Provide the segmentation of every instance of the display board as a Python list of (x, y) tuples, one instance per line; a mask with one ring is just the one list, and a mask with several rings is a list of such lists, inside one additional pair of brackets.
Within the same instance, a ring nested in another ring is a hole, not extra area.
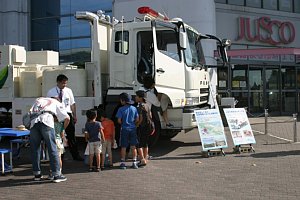
[(223, 125), (219, 110), (217, 109), (208, 109), (206, 110), (201, 110), (195, 111), (195, 115), (198, 127), (198, 131), (200, 136), (200, 138), (202, 145), (203, 151), (207, 151), (209, 150), (226, 148), (228, 147)]
[(246, 112), (244, 108), (224, 108), (224, 111), (227, 122), (232, 136), (233, 142), (235, 146), (239, 145), (248, 144), (255, 144), (256, 142), (247, 116)]

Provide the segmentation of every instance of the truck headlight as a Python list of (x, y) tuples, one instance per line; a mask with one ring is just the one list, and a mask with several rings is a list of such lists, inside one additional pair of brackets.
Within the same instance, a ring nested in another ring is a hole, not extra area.
[(199, 97), (187, 97), (186, 100), (186, 105), (189, 106), (195, 105), (199, 104)]

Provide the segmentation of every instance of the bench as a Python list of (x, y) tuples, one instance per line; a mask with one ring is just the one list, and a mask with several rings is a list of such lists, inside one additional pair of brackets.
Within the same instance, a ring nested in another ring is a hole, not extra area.
[[(5, 148), (0, 148), (1, 159), (2, 171), (2, 175), (5, 175), (5, 172), (12, 172), (12, 153), (11, 149)], [(4, 159), (4, 155), (6, 154), (9, 153), (10, 155), (10, 165), (8, 165), (6, 164)]]
[[(25, 145), (29, 143), (29, 139), (27, 138), (16, 138), (18, 139), (14, 139), (10, 140), (10, 143), (11, 151), (13, 154), (13, 156), (17, 156), (15, 157), (20, 158), (20, 150), (23, 144), (24, 145)], [(14, 153), (13, 144), (17, 144), (17, 147), (15, 152)]]

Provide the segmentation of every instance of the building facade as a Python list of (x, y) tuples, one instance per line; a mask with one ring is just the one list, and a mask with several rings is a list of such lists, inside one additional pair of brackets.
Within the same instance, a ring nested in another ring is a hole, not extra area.
[(221, 37), (228, 37), (232, 42), (229, 53), (230, 57), (230, 67), (222, 67), (218, 68), (218, 93), (224, 97), (231, 96), (238, 100), (237, 107), (247, 107), (249, 112), (255, 115), (264, 114), (264, 109), (268, 109), (268, 112), (272, 115), (290, 115), (294, 113), (298, 113), (300, 108), (300, 101), (299, 97), (300, 89), (300, 59), (299, 55), (300, 41), (298, 30), (300, 30), (300, 1), (286, 0), (216, 0), (217, 35)]
[[(230, 59), (230, 66), (219, 66), (213, 69), (217, 72), (217, 93), (223, 97), (233, 96), (238, 102), (236, 107), (247, 107), (249, 112), (255, 115), (262, 114), (266, 108), (272, 115), (288, 115), (300, 111), (300, 58), (297, 52), (300, 47), (300, 37), (297, 37), (300, 29), (300, 0), (208, 0), (201, 1), (206, 6), (200, 6), (191, 0), (185, 1), (179, 1), (180, 6), (171, 5), (170, 1), (130, 0), (140, 4), (152, 6), (159, 11), (166, 12), (171, 16), (180, 17), (199, 30), (204, 33), (214, 34), (221, 38), (227, 38), (233, 41), (229, 51)], [(60, 52), (60, 63), (70, 63), (81, 64), (90, 60), (91, 38), (89, 24), (74, 19), (74, 12), (79, 11), (88, 11), (95, 12), (100, 9), (111, 15), (112, 11), (113, 0), (42, 0), (13, 0), (0, 2), (0, 43), (24, 45), (27, 50), (52, 50)], [(212, 52), (207, 57), (210, 63), (216, 66), (216, 62), (209, 59)], [(117, 1), (126, 3), (126, 0)]]

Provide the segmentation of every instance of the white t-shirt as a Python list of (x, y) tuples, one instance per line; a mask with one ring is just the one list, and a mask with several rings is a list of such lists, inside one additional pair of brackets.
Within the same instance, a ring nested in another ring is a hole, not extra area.
[[(68, 113), (72, 113), (71, 107), (70, 106), (76, 103), (75, 102), (75, 101), (73, 93), (71, 89), (67, 87), (66, 87), (61, 91), (63, 92), (62, 99), (62, 103), (65, 107)], [(48, 97), (59, 97), (60, 89), (56, 86), (48, 91), (47, 96)]]
[[(58, 121), (63, 121), (67, 118), (69, 118), (69, 116), (67, 112), (62, 103), (61, 103), (55, 99), (51, 98), (50, 98), (41, 97), (36, 99), (30, 110), (32, 112), (50, 111), (51, 112), (56, 115), (56, 116), (58, 119)], [(52, 114), (46, 112), (40, 115), (35, 119), (31, 121), (31, 127), (33, 127), (35, 123), (41, 122), (46, 125), (52, 128), (54, 128), (54, 120)]]
[(145, 100), (148, 105), (149, 105), (150, 109), (151, 109), (152, 104), (153, 105), (157, 107), (160, 107), (160, 102), (157, 97), (154, 93), (154, 91), (152, 90), (147, 90), (146, 88), (142, 87), (138, 90), (142, 90), (145, 91)]

